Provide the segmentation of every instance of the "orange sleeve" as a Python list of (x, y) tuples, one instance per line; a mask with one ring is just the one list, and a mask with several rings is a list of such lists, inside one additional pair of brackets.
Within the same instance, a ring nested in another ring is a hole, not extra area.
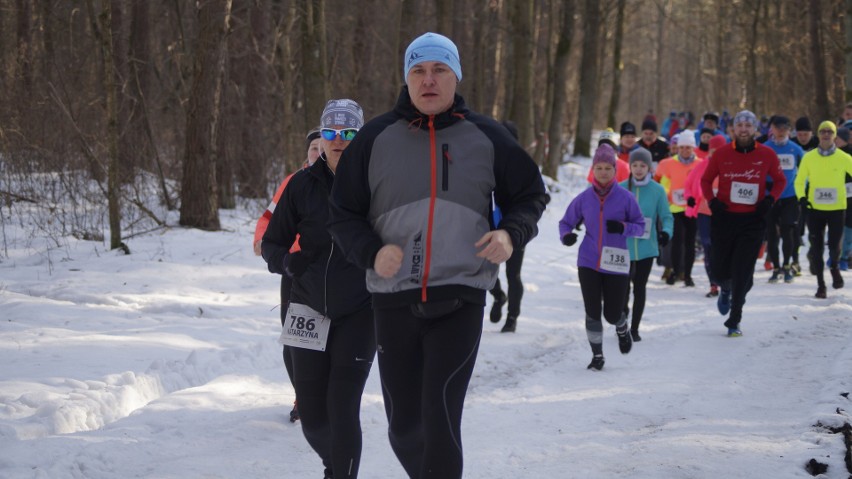
[(289, 182), (293, 175), (294, 174), (289, 174), (282, 182), (276, 191), (270, 204), (257, 221), (252, 245), (253, 245), (262, 240), (263, 235), (264, 235), (276, 206), (286, 186)]

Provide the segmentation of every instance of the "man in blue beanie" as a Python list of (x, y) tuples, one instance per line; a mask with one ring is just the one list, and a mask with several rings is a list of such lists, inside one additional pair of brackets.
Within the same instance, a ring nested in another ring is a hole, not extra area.
[[(452, 40), (432, 32), (414, 39), (405, 52), (403, 71), (406, 83), (393, 110), (368, 122), (343, 153), (331, 193), (329, 231), (348, 259), (366, 270), (368, 290), (372, 293), (379, 363), (392, 449), (411, 478), (436, 477), (451, 479), (462, 477), (463, 461), (460, 425), (464, 401), (478, 351), (487, 292), (495, 284), (499, 266), (537, 234), (537, 223), (545, 207), (545, 190), (538, 168), (528, 154), (499, 122), (469, 110), (455, 88), (463, 76), (458, 51)], [(492, 196), (503, 214), (497, 230), (491, 220)]]

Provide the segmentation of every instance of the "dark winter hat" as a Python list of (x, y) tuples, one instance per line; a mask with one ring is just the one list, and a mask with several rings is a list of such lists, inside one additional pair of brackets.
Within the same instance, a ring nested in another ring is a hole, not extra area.
[(598, 145), (593, 158), (592, 165), (593, 166), (596, 164), (601, 162), (609, 164), (614, 167), (616, 166), (616, 155), (615, 151), (612, 147), (605, 143)]
[(808, 117), (803, 116), (797, 119), (795, 123), (795, 131), (813, 131), (812, 125)]
[(630, 152), (629, 157), (629, 163), (631, 164), (635, 162), (642, 162), (646, 164), (650, 168), (652, 168), (652, 157), (650, 151), (644, 148), (640, 147)]
[(785, 127), (790, 129), (791, 125), (791, 122), (789, 118), (785, 116), (781, 115), (774, 115), (770, 123), (770, 126), (775, 126), (781, 128)]
[(411, 68), (420, 63), (428, 61), (440, 62), (446, 64), (455, 74), (460, 82), (462, 78), (462, 72), (460, 62), (460, 57), (456, 46), (449, 38), (436, 33), (428, 32), (413, 40), (406, 50), (404, 60), (404, 75), (403, 79), (405, 80)]
[(320, 138), (320, 127), (316, 127), (307, 133), (305, 141), (305, 149), (308, 150), (313, 140)]
[(708, 112), (704, 114), (703, 119), (705, 120), (709, 120), (713, 121), (717, 124), (719, 124), (719, 117), (716, 113), (710, 112)]
[(642, 123), (641, 127), (642, 131), (649, 130), (656, 132), (658, 131), (656, 122), (650, 119), (645, 119)]
[(333, 99), (328, 101), (323, 111), (321, 118), (321, 128), (329, 128), (338, 125), (359, 129), (363, 126), (364, 120), (362, 108), (355, 101), (348, 99)]
[(837, 138), (841, 138), (844, 142), (849, 143), (850, 139), (850, 129), (844, 126), (842, 126), (837, 128)]
[(623, 136), (629, 134), (635, 135), (637, 134), (636, 130), (635, 125), (629, 122), (625, 122), (621, 124), (620, 129), (620, 135)]
[(712, 136), (715, 132), (716, 131), (710, 128), (704, 127), (700, 130), (700, 132), (699, 136), (700, 136), (706, 133), (711, 135)]

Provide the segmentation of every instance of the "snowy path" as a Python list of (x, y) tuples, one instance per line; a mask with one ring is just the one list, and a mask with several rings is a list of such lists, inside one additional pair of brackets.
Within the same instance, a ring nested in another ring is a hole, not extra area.
[[(103, 251), (101, 244), (73, 243), (48, 259), (23, 249), (12, 251), (0, 271), (0, 478), (317, 478), (322, 473), (299, 428), (285, 420), (294, 396), (284, 374), (278, 344), (278, 280), (249, 249), (253, 215), (241, 211), (223, 213), (224, 232), (212, 233), (179, 229), (132, 240), (130, 257)], [(463, 427), (467, 478), (578, 477), (617, 478), (703, 478), (810, 477), (802, 467), (811, 457), (829, 465), (828, 478), (846, 478), (841, 437), (812, 426), (817, 423), (839, 426), (845, 418), (836, 409), (852, 410), (849, 398), (840, 395), (852, 389), (852, 288), (829, 292), (829, 300), (814, 300), (815, 280), (807, 274), (790, 285), (768, 285), (766, 272), (759, 271), (745, 311), (742, 339), (727, 339), (713, 300), (703, 297), (708, 285), (698, 267), (694, 290), (661, 284), (657, 267), (653, 270), (642, 338), (630, 355), (620, 356), (612, 327), (605, 332), (606, 368), (597, 374), (584, 369), (590, 358), (575, 267), (576, 249), (564, 249), (557, 239), (556, 224), (568, 199), (566, 192), (556, 195), (540, 225), (541, 233), (528, 248), (524, 268), (526, 292), (517, 334), (507, 335), (486, 320), (481, 349), (468, 398)], [(362, 478), (404, 478), (387, 442), (377, 366), (373, 368), (363, 400), (364, 448)]]

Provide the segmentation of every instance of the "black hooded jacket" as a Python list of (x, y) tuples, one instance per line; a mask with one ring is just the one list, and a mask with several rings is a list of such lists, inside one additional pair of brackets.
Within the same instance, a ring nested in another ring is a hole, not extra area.
[[(371, 306), (371, 297), (366, 288), (364, 270), (347, 261), (339, 247), (334, 244), (326, 226), (328, 218), (328, 197), (334, 181), (334, 173), (329, 169), (324, 154), (310, 167), (295, 174), (284, 191), (274, 212), (262, 241), (262, 256), (267, 261), (269, 272), (288, 275), (285, 265), (294, 279), (290, 301), (307, 305), (334, 320)], [(289, 248), (299, 234), (300, 252), (289, 253)]]

